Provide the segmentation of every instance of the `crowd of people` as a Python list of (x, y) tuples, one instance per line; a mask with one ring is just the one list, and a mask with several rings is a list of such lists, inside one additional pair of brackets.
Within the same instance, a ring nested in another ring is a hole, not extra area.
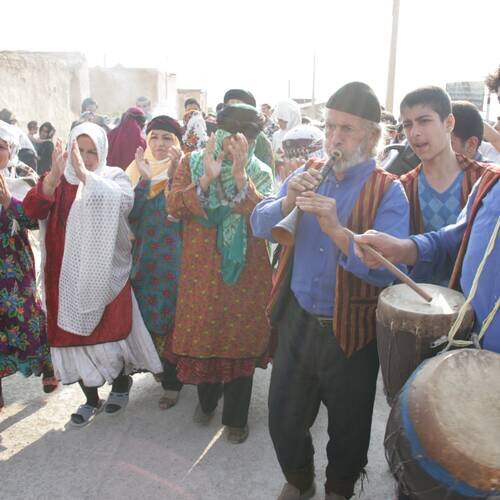
[[(286, 482), (277, 500), (305, 500), (315, 495), (314, 450), (310, 430), (322, 402), (329, 412), (325, 500), (351, 499), (357, 481), (365, 475), (379, 362), (376, 338), (376, 308), (379, 292), (395, 280), (363, 247), (369, 244), (417, 281), (453, 287), (468, 295), (487, 246), (496, 242), (500, 217), (500, 125), (490, 126), (470, 102), (452, 102), (444, 89), (434, 86), (414, 89), (401, 100), (398, 118), (382, 108), (374, 91), (364, 82), (350, 82), (335, 91), (327, 101), (324, 124), (309, 122), (292, 99), (258, 106), (251, 91), (228, 89), (215, 114), (205, 115), (196, 99), (186, 99), (183, 123), (168, 115), (154, 115), (149, 98), (140, 97), (113, 128), (97, 111), (97, 102), (87, 98), (66, 142), (56, 138), (53, 124), (28, 122), (28, 135), (18, 128), (12, 112), (0, 111), (0, 407), (4, 407), (1, 380), (15, 372), (42, 377), (44, 392), (52, 392), (60, 384), (80, 384), (84, 402), (69, 416), (68, 427), (85, 427), (100, 414), (117, 415), (127, 406), (135, 372), (150, 372), (164, 389), (158, 407), (165, 411), (177, 405), (184, 384), (197, 385), (198, 400), (193, 419), (199, 426), (209, 423), (222, 397), (222, 420), (229, 443), (243, 443), (249, 436), (248, 417), (255, 369), (273, 365), (269, 393), (269, 433)], [(482, 348), (500, 353), (500, 248), (496, 245), (485, 262), (485, 277), (474, 291), (475, 332), (481, 331)], [(292, 245), (276, 245), (273, 228), (298, 207), (300, 212)], [(486, 80), (491, 92), (499, 96), (500, 68)], [(31, 242), (38, 240), (42, 262), (36, 270)], [(106, 383), (113, 385), (107, 400), (99, 399), (99, 388)], [(31, 157), (19, 153), (25, 148), (33, 152)]]

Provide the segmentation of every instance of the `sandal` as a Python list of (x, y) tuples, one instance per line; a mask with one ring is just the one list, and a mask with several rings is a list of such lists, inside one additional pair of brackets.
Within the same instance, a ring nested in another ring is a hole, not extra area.
[(165, 410), (170, 408), (176, 405), (178, 401), (179, 397), (180, 391), (169, 390), (165, 390), (163, 395), (160, 398), (158, 402), (159, 407), (161, 410)]
[(132, 376), (128, 375), (129, 381), (128, 388), (127, 392), (119, 392), (121, 393), (111, 391), (106, 402), (104, 406), (104, 411), (106, 415), (117, 415), (123, 411), (127, 405), (129, 400), (129, 394), (133, 381)]
[(71, 414), (70, 419), (68, 423), (70, 427), (83, 427), (87, 425), (94, 419), (96, 415), (102, 411), (104, 407), (104, 400), (99, 400), (98, 406), (96, 407), (86, 404), (81, 405), (75, 413)]
[(56, 390), (59, 384), (59, 381), (54, 377), (56, 376), (49, 376), (47, 377), (43, 377), (42, 379), (43, 391), (48, 394), (51, 393)]

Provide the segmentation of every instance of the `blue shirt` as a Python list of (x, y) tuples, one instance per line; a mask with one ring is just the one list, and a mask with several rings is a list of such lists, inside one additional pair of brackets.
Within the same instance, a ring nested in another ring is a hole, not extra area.
[[(327, 235), (321, 229), (315, 215), (303, 213), (297, 230), (291, 287), (301, 307), (312, 314), (323, 316), (332, 316), (335, 297), (336, 273), (337, 264), (364, 281), (377, 286), (385, 286), (391, 283), (394, 278), (389, 272), (381, 269), (369, 270), (355, 255), (351, 241), (348, 256), (344, 255)], [(347, 170), (343, 179), (338, 181), (332, 172), (319, 188), (318, 193), (336, 199), (337, 212), (341, 225), (346, 225), (362, 188), (375, 167), (375, 160), (369, 160)], [(409, 232), (409, 205), (403, 189), (399, 181), (395, 181), (388, 189), (378, 209), (373, 229), (386, 232), (398, 237), (405, 238)], [(284, 218), (281, 209), (282, 200), (286, 195), (289, 179), (305, 170), (302, 166), (284, 182), (276, 196), (265, 199), (256, 206), (251, 216), (251, 225), (255, 236), (272, 241), (271, 229)]]
[(461, 211), (462, 184), (464, 172), (460, 171), (456, 178), (452, 183), (445, 191), (441, 192), (437, 191), (428, 183), (423, 168), (419, 174), (419, 200), (424, 226), (425, 232), (436, 231), (447, 225), (454, 223)]
[[(463, 210), (456, 223), (443, 228), (438, 231), (410, 237), (417, 244), (419, 258), (417, 263), (412, 270), (411, 276), (419, 281), (426, 281), (426, 277), (435, 275), (437, 271), (448, 263), (455, 261), (470, 215), (470, 211), (476, 195), (478, 182), (476, 183)], [(460, 284), (465, 295), (469, 294), (476, 271), (482, 259), (496, 223), (500, 215), (500, 182), (497, 182), (484, 198), (474, 220), (468, 245), (462, 267)], [(476, 317), (475, 331), (479, 332), (482, 322), (493, 308), (500, 294), (500, 242), (497, 238), (496, 244), (485, 265), (479, 283), (478, 290), (472, 302)], [(497, 312), (483, 339), (483, 347), (500, 353), (500, 316)]]

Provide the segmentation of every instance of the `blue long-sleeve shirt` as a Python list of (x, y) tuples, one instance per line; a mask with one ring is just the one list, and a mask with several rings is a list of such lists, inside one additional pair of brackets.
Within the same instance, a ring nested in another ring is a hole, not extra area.
[[(438, 231), (410, 237), (418, 247), (418, 263), (412, 268), (411, 276), (419, 281), (426, 281), (427, 276), (433, 276), (449, 262), (455, 260), (470, 216), (470, 211), (477, 192), (477, 182), (469, 197), (466, 205), (459, 216), (456, 223), (445, 227)], [(464, 294), (468, 296), (477, 269), (482, 259), (494, 228), (500, 215), (500, 182), (497, 182), (484, 198), (474, 221), (462, 267), (460, 283)], [(477, 292), (472, 302), (476, 317), (475, 331), (479, 331), (483, 321), (492, 309), (500, 294), (500, 243), (498, 240), (486, 263), (481, 276)], [(483, 348), (500, 353), (500, 316), (497, 312), (483, 339)]]
[[(336, 270), (337, 264), (364, 281), (377, 286), (385, 286), (391, 283), (394, 279), (389, 272), (381, 269), (369, 270), (355, 255), (351, 241), (348, 256), (344, 255), (329, 237), (321, 229), (315, 215), (304, 213), (297, 228), (291, 288), (301, 307), (312, 314), (322, 316), (332, 316), (335, 298)], [(369, 160), (347, 170), (343, 179), (338, 181), (332, 172), (320, 187), (318, 193), (336, 199), (337, 212), (340, 223), (346, 225), (363, 186), (375, 167), (375, 160)], [(403, 238), (407, 237), (409, 232), (409, 205), (403, 189), (399, 181), (395, 181), (389, 188), (378, 209), (373, 228)], [(284, 217), (281, 208), (282, 201), (286, 195), (289, 179), (305, 170), (303, 166), (285, 181), (276, 196), (265, 199), (255, 207), (250, 220), (254, 235), (272, 242), (271, 229)]]

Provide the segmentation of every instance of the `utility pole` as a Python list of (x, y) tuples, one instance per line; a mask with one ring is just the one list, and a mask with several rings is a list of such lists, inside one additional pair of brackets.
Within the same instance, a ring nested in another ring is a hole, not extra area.
[(398, 30), (399, 18), (399, 10), (400, 0), (393, 0), (392, 19), (392, 27), (390, 51), (387, 85), (386, 102), (386, 109), (391, 112), (393, 111), (394, 98), (395, 76), (396, 63)]

